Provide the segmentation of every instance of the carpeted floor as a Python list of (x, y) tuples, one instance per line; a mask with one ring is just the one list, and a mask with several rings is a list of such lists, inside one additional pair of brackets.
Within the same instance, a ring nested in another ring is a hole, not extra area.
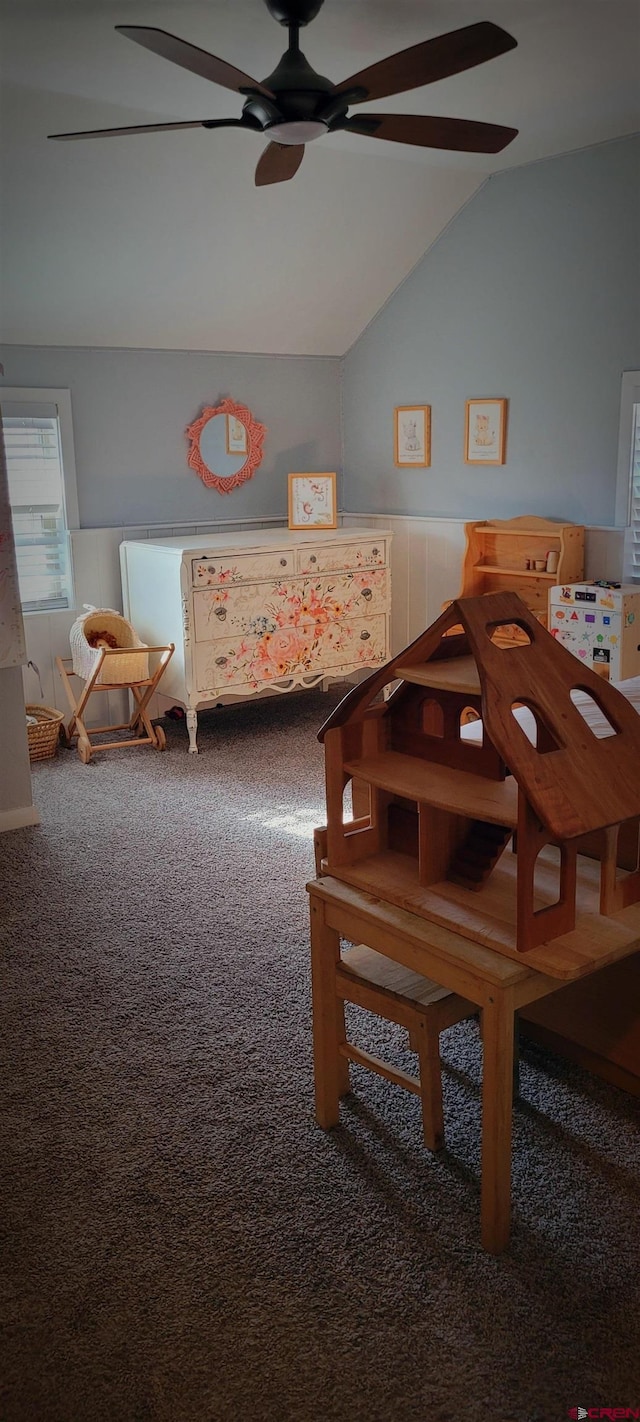
[[(185, 728), (166, 721), (169, 752), (111, 751), (86, 768), (73, 753), (33, 767), (43, 827), (0, 838), (2, 981), (3, 1364), (0, 1415), (4, 1422), (451, 1422), (556, 1422), (571, 1406), (640, 1407), (640, 1117), (639, 1102), (535, 1048), (526, 1049), (514, 1136), (514, 1229), (510, 1252), (496, 1260), (479, 1248), (480, 1050), (476, 1025), (464, 1024), (442, 1036), (448, 1149), (436, 1159), (422, 1148), (418, 1100), (356, 1068), (339, 1129), (325, 1134), (314, 1125), (306, 881), (312, 874), (311, 828), (323, 818), (322, 753), (314, 734), (334, 699), (311, 693), (206, 714), (201, 718), (200, 757), (187, 756)], [(410, 1066), (401, 1032), (374, 1022), (368, 1040)]]

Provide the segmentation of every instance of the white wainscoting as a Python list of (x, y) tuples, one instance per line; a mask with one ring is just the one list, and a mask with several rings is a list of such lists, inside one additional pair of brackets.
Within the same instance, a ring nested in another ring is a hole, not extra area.
[[(392, 613), (391, 639), (394, 655), (415, 638), (439, 615), (443, 602), (459, 593), (465, 541), (463, 519), (373, 515), (344, 513), (339, 521), (345, 526), (365, 526), (391, 529)], [(122, 611), (119, 546), (123, 540), (240, 531), (287, 525), (282, 518), (263, 519), (203, 524), (161, 525), (76, 530), (71, 536), (77, 610), (81, 611), (85, 603)], [(69, 631), (79, 611), (26, 614), (25, 625), (28, 658), (39, 667), (44, 702), (65, 712), (69, 709), (55, 662), (56, 656), (69, 657)], [(593, 527), (586, 530), (586, 578), (623, 579), (624, 529)], [(121, 719), (125, 713), (124, 697), (120, 693), (96, 694), (91, 698), (91, 714), (86, 721), (93, 725)], [(40, 700), (40, 686), (34, 670), (24, 668), (25, 699), (31, 703)]]

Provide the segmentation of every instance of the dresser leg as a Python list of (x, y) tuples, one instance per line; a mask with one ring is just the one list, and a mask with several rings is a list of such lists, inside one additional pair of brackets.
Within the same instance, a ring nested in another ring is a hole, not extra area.
[(189, 738), (189, 753), (198, 754), (197, 738), (197, 730), (198, 720), (197, 711), (193, 709), (188, 709), (186, 713), (186, 719)]

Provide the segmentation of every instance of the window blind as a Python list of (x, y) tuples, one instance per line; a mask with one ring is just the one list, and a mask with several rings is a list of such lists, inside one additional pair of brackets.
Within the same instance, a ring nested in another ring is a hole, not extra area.
[(64, 505), (64, 483), (58, 407), (30, 405), (28, 414), (3, 409), (2, 422), (21, 600), (24, 612), (67, 607), (71, 606), (69, 544)]

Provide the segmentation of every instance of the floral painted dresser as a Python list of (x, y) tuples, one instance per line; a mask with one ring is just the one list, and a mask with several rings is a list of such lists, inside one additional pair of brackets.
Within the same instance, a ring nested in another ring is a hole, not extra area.
[(354, 528), (297, 532), (282, 529), (123, 542), (120, 548), (124, 612), (142, 639), (149, 644), (174, 642), (176, 649), (163, 680), (163, 694), (186, 707), (190, 752), (197, 752), (197, 711), (209, 705), (268, 692), (284, 693), (381, 665), (389, 659), (390, 585), (389, 554), (391, 533)]

